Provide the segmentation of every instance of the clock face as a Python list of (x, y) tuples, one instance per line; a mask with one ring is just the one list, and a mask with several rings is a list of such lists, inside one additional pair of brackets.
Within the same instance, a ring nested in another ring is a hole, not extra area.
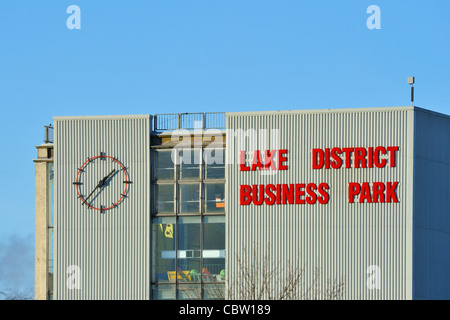
[(73, 183), (76, 187), (77, 195), (82, 204), (88, 208), (100, 211), (102, 213), (118, 206), (127, 196), (130, 182), (128, 178), (126, 167), (116, 158), (101, 153), (87, 159), (77, 171), (76, 179)]

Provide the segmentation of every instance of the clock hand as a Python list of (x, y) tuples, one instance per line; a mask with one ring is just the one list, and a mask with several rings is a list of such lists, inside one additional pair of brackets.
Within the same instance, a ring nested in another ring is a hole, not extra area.
[(116, 170), (117, 169), (113, 169), (110, 173), (101, 180), (100, 181), (98, 185), (96, 186), (98, 187), (102, 187), (105, 183)]
[(98, 184), (94, 189), (89, 195), (86, 199), (85, 198), (82, 204), (85, 204), (87, 201), (98, 187), (100, 186)]
[(96, 189), (102, 187), (109, 178), (116, 170), (117, 169), (113, 169), (109, 174), (99, 181), (99, 182), (92, 192), (89, 195), (83, 202), (84, 205), (86, 202), (92, 195)]

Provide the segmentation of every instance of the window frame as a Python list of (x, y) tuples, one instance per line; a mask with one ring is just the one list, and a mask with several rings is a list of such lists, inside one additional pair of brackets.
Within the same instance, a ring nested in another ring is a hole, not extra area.
[[(205, 215), (226, 215), (227, 204), (225, 200), (225, 205), (224, 212), (207, 212), (206, 207), (206, 184), (224, 184), (224, 200), (226, 197), (226, 167), (224, 164), (224, 178), (216, 179), (206, 179), (206, 174), (207, 166), (205, 163), (205, 148), (191, 148), (194, 150), (201, 150), (202, 154), (201, 155), (202, 162), (200, 164), (200, 174), (199, 179), (180, 179), (180, 163), (174, 163), (174, 180), (156, 180), (155, 176), (156, 172), (154, 166), (154, 161), (152, 164), (152, 173), (151, 182), (152, 186), (163, 185), (174, 185), (174, 212), (157, 212), (156, 203), (156, 189), (158, 188), (152, 187), (152, 196), (155, 200), (151, 210), (151, 216), (154, 217), (176, 215), (174, 216)], [(181, 212), (181, 191), (180, 185), (191, 184), (195, 184), (199, 183), (199, 213), (195, 212)], [(169, 152), (174, 148), (154, 148), (153, 152)], [(217, 147), (224, 150), (224, 159), (226, 158), (225, 151), (227, 150), (223, 147)], [(180, 157), (178, 156), (174, 159), (179, 162)]]
[[(181, 179), (180, 175), (182, 167), (180, 163), (181, 158), (178, 152), (174, 165), (174, 180), (156, 180), (156, 171), (153, 162), (151, 172), (152, 174), (151, 181), (154, 199), (154, 206), (156, 206), (156, 190), (158, 185), (174, 185), (174, 212), (157, 212), (156, 207), (152, 208), (151, 217), (151, 225), (152, 231), (154, 226), (153, 219), (165, 217), (173, 217), (175, 221), (173, 227), (175, 246), (175, 270), (178, 270), (179, 262), (178, 233), (179, 219), (186, 217), (199, 217), (200, 230), (200, 276), (204, 264), (204, 251), (205, 231), (204, 224), (208, 217), (218, 216), (223, 218), (223, 222), (225, 225), (226, 208), (227, 208), (225, 199), (226, 195), (226, 166), (224, 163), (224, 171), (223, 178), (206, 179), (206, 175), (207, 165), (205, 161), (205, 147), (197, 148), (191, 148), (191, 150), (201, 150), (200, 157), (202, 161), (199, 165), (199, 178), (191, 179)], [(159, 282), (154, 269), (151, 274), (152, 298), (154, 290), (158, 291), (158, 286), (168, 288), (172, 285), (175, 299), (180, 298), (179, 286), (194, 285), (198, 285), (200, 295), (199, 299), (206, 297), (211, 297), (211, 293), (207, 294), (205, 285), (210, 287), (216, 285), (220, 288), (225, 288), (225, 279), (218, 278), (214, 277), (209, 280), (203, 276), (199, 277), (199, 280), (191, 281), (180, 281), (176, 275), (174, 281)], [(199, 208), (198, 212), (182, 212), (181, 209), (181, 186), (190, 184), (199, 184)], [(207, 212), (206, 184), (223, 184), (224, 188), (223, 197), (225, 206), (223, 212)], [(162, 152), (173, 152), (174, 148), (155, 148), (151, 151)], [(151, 243), (152, 259), (155, 259), (154, 255), (156, 248), (154, 243)], [(224, 153), (224, 161), (226, 150), (224, 146), (220, 146)], [(224, 259), (224, 270), (226, 265), (225, 256)], [(226, 243), (224, 240), (224, 252)], [(155, 267), (151, 262), (152, 268)]]

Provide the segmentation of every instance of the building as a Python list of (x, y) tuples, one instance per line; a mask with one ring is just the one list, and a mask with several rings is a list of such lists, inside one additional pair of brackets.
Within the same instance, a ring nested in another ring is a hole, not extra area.
[[(36, 179), (36, 299), (218, 299), (267, 298), (416, 299), (450, 299), (450, 116), (415, 107), (391, 107), (387, 108), (184, 114), (66, 117), (54, 117), (54, 142), (37, 146)], [(246, 285), (256, 283), (252, 294)]]

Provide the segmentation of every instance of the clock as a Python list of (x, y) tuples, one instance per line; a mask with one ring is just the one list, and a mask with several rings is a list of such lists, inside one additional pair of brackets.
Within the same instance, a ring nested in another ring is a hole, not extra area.
[(81, 205), (93, 210), (97, 210), (103, 213), (118, 206), (124, 201), (127, 196), (131, 182), (128, 177), (126, 167), (117, 159), (102, 152), (100, 154), (89, 158), (78, 168), (76, 178), (73, 184), (76, 188), (77, 197), (81, 201)]

